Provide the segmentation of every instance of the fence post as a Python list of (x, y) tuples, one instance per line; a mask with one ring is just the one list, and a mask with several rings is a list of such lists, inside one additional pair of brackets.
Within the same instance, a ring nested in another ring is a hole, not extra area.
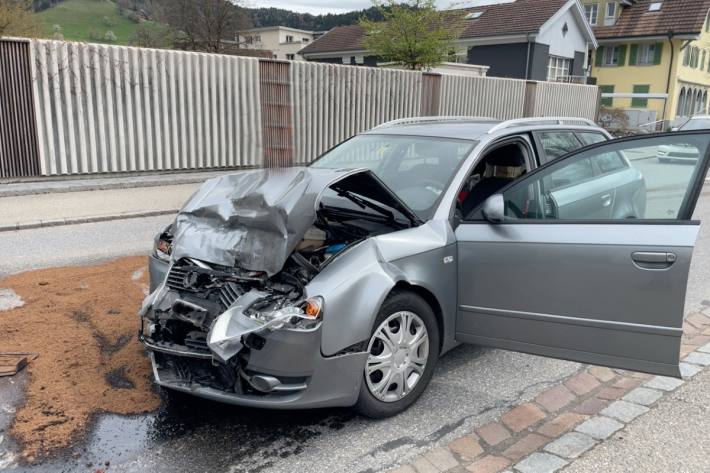
[(18, 40), (0, 40), (0, 178), (38, 176), (40, 172), (37, 129), (36, 128), (32, 78), (30, 67), (30, 45), (28, 41)]
[(268, 167), (280, 167), (293, 165), (294, 155), (292, 112), (291, 80), (290, 71), (291, 64), (287, 61), (260, 60), (259, 78), (260, 82), (261, 114), (264, 154), (264, 164)]
[(526, 81), (525, 94), (523, 113), (524, 117), (532, 117), (535, 115), (537, 88), (537, 82), (533, 81)]
[(423, 73), (422, 76), (422, 88), (421, 99), (420, 116), (435, 116), (440, 114), (441, 84), (441, 74)]

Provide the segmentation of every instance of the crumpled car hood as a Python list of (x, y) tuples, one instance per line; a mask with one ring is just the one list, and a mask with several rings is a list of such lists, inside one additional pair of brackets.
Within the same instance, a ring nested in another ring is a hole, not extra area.
[(292, 252), (316, 220), (316, 208), (320, 194), (330, 186), (350, 178), (358, 192), (363, 190), (385, 204), (394, 206), (408, 216), (413, 215), (389, 189), (368, 170), (340, 170), (299, 167), (243, 171), (210, 179), (192, 196), (178, 214), (173, 226), (172, 261), (188, 257), (215, 264), (255, 271), (264, 271), (270, 276), (279, 272)]

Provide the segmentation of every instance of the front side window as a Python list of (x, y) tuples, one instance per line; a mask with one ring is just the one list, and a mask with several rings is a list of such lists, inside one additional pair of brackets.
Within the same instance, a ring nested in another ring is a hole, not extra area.
[(454, 175), (477, 142), (473, 141), (412, 136), (384, 135), (365, 134), (354, 137), (328, 152), (310, 165), (315, 168), (348, 169), (369, 169), (389, 187), (408, 207), (424, 220), (431, 218), (440, 197), (448, 187)]
[(653, 136), (618, 142), (611, 142), (557, 161), (524, 178), (503, 193), (506, 217), (515, 220), (619, 220), (634, 219), (657, 220), (689, 219), (691, 195), (700, 173), (704, 171), (704, 163), (710, 139), (708, 134), (689, 134), (676, 133), (660, 136)]

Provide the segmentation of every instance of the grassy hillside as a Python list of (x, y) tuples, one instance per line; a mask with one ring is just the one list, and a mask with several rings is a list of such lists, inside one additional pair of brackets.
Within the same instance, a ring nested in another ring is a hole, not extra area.
[[(101, 42), (113, 44), (128, 44), (139, 24), (120, 15), (116, 4), (108, 0), (66, 0), (55, 6), (37, 14), (44, 23), (47, 36), (51, 38), (54, 32), (54, 25), (59, 25), (65, 40), (93, 42)], [(108, 31), (112, 31), (116, 37), (116, 41), (106, 41), (105, 36)]]

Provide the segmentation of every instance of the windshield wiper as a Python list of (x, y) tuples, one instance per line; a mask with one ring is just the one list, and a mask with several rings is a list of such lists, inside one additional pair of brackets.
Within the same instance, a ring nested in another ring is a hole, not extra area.
[(401, 229), (410, 228), (408, 224), (397, 219), (362, 211), (340, 207), (338, 207), (327, 205), (321, 203), (321, 207), (326, 217), (333, 217), (337, 219), (341, 218), (350, 219), (360, 219), (388, 225)]
[(368, 200), (358, 196), (352, 192), (341, 188), (335, 189), (339, 196), (345, 197), (357, 205), (362, 209), (369, 208), (385, 216), (389, 221), (394, 222), (396, 221), (395, 217), (393, 212), (372, 202)]

